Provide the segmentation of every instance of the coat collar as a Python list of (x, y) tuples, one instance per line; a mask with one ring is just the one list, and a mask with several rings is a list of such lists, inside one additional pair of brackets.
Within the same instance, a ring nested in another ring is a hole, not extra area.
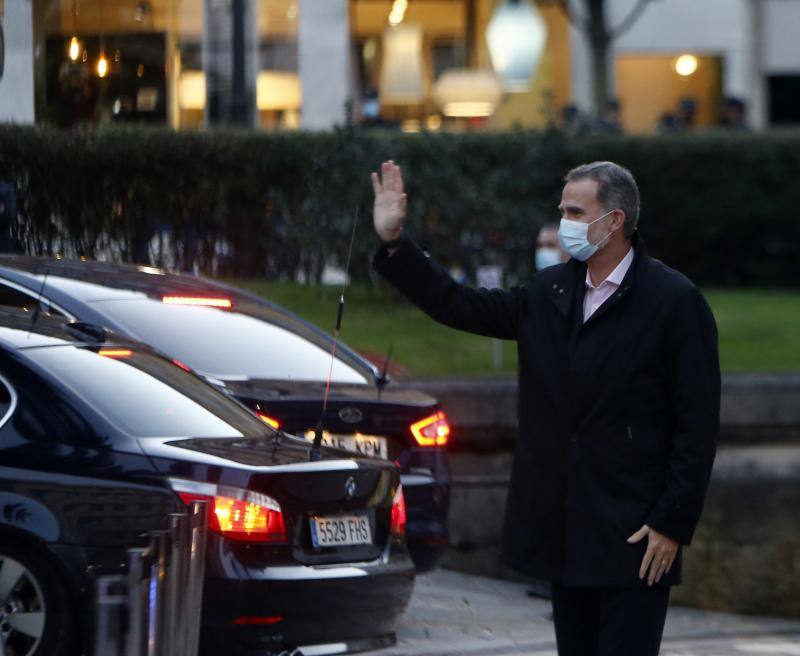
[[(549, 296), (559, 311), (566, 319), (569, 315), (578, 297), (582, 301), (585, 291), (585, 283), (587, 271), (587, 264), (571, 258), (563, 267), (550, 285)], [(593, 314), (590, 320), (596, 320), (627, 295), (633, 283), (637, 269), (639, 269), (645, 253), (645, 245), (637, 230), (631, 238), (631, 244), (634, 249), (634, 259), (625, 276), (617, 292)]]

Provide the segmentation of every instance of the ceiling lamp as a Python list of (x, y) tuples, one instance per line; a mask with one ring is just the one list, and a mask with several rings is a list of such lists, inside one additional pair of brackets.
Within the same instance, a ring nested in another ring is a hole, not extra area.
[(295, 73), (276, 71), (262, 71), (258, 73), (256, 93), (257, 106), (260, 111), (273, 110), (290, 110), (299, 111), (301, 106), (301, 87), (299, 75)]
[(81, 44), (77, 36), (78, 0), (72, 0), (71, 10), (72, 36), (69, 42), (67, 51), (70, 61), (77, 62), (81, 55)]
[(680, 56), (679, 56), (675, 62), (675, 69), (679, 76), (684, 78), (692, 76), (697, 71), (699, 64), (697, 57), (690, 54), (685, 54)]
[(69, 43), (68, 50), (68, 54), (69, 58), (72, 62), (76, 62), (80, 56), (81, 52), (80, 43), (77, 36), (73, 36)]
[(103, 49), (101, 53), (97, 63), (96, 70), (98, 77), (103, 78), (107, 76), (109, 68), (108, 60)]
[(403, 20), (408, 7), (408, 0), (394, 0), (392, 8), (389, 17), (389, 23), (393, 26), (399, 25)]
[(385, 30), (383, 37), (383, 59), (380, 74), (380, 101), (388, 104), (414, 104), (423, 102), (424, 98), (423, 68), (422, 53), (423, 31), (419, 25), (405, 23)]
[(502, 99), (503, 91), (501, 82), (493, 72), (467, 69), (451, 69), (443, 73), (434, 85), (433, 98), (441, 108), (444, 115), (451, 117), (486, 117), (492, 115)]
[(546, 25), (538, 9), (528, 0), (504, 0), (494, 14), (488, 25), (486, 35), (493, 68), (503, 80), (505, 90), (509, 92), (524, 92), (530, 90), (532, 78), (538, 66), (546, 43), (547, 31)]

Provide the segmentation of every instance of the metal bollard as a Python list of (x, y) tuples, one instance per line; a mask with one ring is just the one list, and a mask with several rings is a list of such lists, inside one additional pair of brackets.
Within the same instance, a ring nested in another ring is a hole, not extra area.
[(119, 656), (121, 649), (120, 639), (123, 634), (123, 619), (127, 598), (125, 591), (125, 577), (120, 575), (99, 576), (96, 582), (95, 652), (93, 656)]
[(166, 568), (168, 553), (168, 531), (151, 531), (154, 542), (155, 550), (150, 568), (149, 587), (149, 624), (147, 656), (167, 656), (163, 647), (164, 631)]
[(185, 624), (186, 632), (186, 656), (196, 656), (199, 648), (202, 611), (202, 599), (204, 583), (205, 564), (208, 524), (208, 504), (204, 501), (193, 501), (191, 505), (188, 520), (190, 531), (190, 553), (187, 571), (186, 604), (187, 620)]
[(128, 549), (128, 627), (125, 646), (125, 656), (141, 656), (145, 650), (145, 638), (147, 634), (146, 613), (145, 609), (148, 608), (147, 589), (143, 582), (148, 550), (143, 548)]
[(163, 633), (164, 643), (164, 653), (169, 656), (186, 656), (186, 643), (183, 637), (185, 633), (184, 625), (187, 619), (185, 599), (188, 574), (190, 539), (189, 518), (184, 514), (171, 514), (169, 518), (171, 547), (167, 575), (165, 602), (164, 629)]
[(202, 501), (194, 501), (187, 514), (173, 514), (169, 516), (169, 530), (149, 532), (149, 546), (127, 551), (128, 574), (97, 578), (95, 656), (198, 656), (207, 531), (207, 503)]

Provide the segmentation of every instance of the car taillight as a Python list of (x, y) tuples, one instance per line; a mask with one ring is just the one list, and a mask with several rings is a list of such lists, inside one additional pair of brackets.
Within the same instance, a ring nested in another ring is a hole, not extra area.
[(448, 441), (450, 433), (450, 426), (443, 412), (439, 412), (414, 423), (410, 427), (411, 432), (419, 446), (445, 446)]
[(401, 484), (399, 485), (396, 492), (393, 502), (391, 516), (391, 534), (401, 536), (405, 534), (407, 517), (406, 512), (406, 507)]
[(280, 421), (272, 417), (271, 417), (260, 411), (256, 411), (256, 415), (265, 423), (271, 427), (277, 430), (280, 426)]
[(284, 620), (282, 616), (241, 616), (235, 618), (232, 623), (235, 625), (258, 626), (273, 625), (279, 623)]
[(249, 490), (179, 479), (170, 479), (170, 485), (184, 503), (188, 504), (195, 500), (203, 500), (208, 502), (209, 514), (209, 529), (233, 540), (251, 542), (285, 542), (287, 538), (282, 511), (278, 502), (267, 495)]
[(214, 307), (224, 309), (231, 309), (233, 305), (231, 300), (228, 298), (189, 296), (163, 296), (162, 299), (163, 304)]

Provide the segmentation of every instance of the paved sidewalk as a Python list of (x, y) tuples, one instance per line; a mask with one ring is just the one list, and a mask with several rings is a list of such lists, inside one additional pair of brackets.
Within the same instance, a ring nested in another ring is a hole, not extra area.
[[(374, 656), (461, 656), (522, 655), (557, 656), (549, 601), (527, 598), (525, 585), (457, 573), (445, 569), (418, 576), (413, 600), (397, 629), (398, 644), (394, 648), (368, 653)], [(800, 656), (800, 621), (715, 613), (673, 606), (669, 610), (661, 656)]]

